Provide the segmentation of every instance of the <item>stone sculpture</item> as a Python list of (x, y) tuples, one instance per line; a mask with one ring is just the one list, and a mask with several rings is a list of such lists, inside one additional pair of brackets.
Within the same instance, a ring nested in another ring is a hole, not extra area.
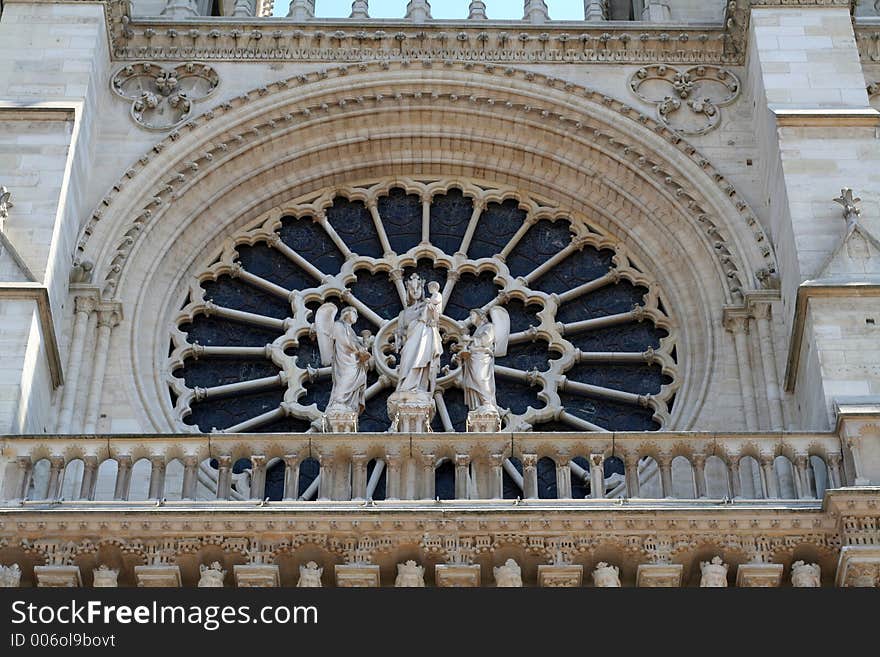
[(492, 426), (486, 428), (490, 431), (497, 431), (500, 414), (497, 404), (494, 366), (496, 356), (506, 356), (510, 325), (509, 315), (503, 307), (496, 306), (491, 309), (491, 323), (485, 311), (476, 309), (470, 311), (470, 320), (475, 328), (473, 335), (465, 335), (461, 338), (464, 348), (455, 356), (461, 364), (461, 378), (465, 402), (470, 412), (471, 419), (477, 423), (483, 420), (494, 418), (495, 422), (489, 422)]
[(821, 570), (819, 564), (807, 564), (803, 561), (798, 561), (792, 564), (791, 578), (792, 586), (799, 588), (817, 588), (821, 586)]
[(415, 273), (407, 282), (407, 306), (400, 314), (394, 342), (399, 350), (398, 378), (397, 391), (434, 394), (440, 358), (442, 354), (442, 342), (439, 330), (439, 320), (442, 307), (442, 296), (439, 291), (439, 286), (435, 281), (428, 285), (429, 297), (424, 299), (424, 280)]
[(4, 186), (0, 186), (0, 232), (4, 232), (4, 224), (8, 217), (8, 210), (13, 207), (14, 207), (11, 201), (11, 192)]
[(118, 587), (118, 578), (119, 570), (109, 568), (106, 564), (101, 564), (98, 568), (93, 570), (93, 587), (97, 588), (101, 588), (105, 587), (112, 588)]
[(700, 587), (728, 587), (727, 579), (728, 565), (722, 562), (721, 558), (716, 556), (709, 562), (701, 562), (700, 566), (702, 575)]
[(357, 310), (352, 307), (344, 307), (336, 321), (337, 308), (334, 304), (328, 303), (321, 306), (316, 313), (315, 326), (322, 363), (331, 366), (333, 385), (326, 412), (332, 431), (348, 430), (355, 431), (356, 419), (364, 410), (367, 379), (371, 356), (369, 349), (370, 334), (360, 336), (354, 332), (353, 326), (358, 320)]
[(0, 588), (15, 588), (20, 585), (21, 573), (20, 567), (16, 563), (9, 566), (0, 566)]
[(323, 572), (323, 568), (319, 568), (316, 562), (311, 561), (306, 564), (299, 567), (300, 577), (296, 587), (307, 588), (318, 588), (322, 587), (322, 583), (321, 579)]
[(414, 560), (409, 560), (404, 563), (397, 566), (398, 573), (395, 582), (395, 587), (425, 587), (424, 578), (424, 567), (419, 565)]
[(215, 561), (208, 566), (200, 564), (200, 579), (198, 583), (198, 588), (222, 588), (224, 585), (224, 580), (226, 573), (222, 568), (221, 564)]
[(522, 572), (520, 567), (514, 559), (507, 559), (504, 565), (493, 568), (497, 588), (517, 588), (523, 586), (522, 576)]
[(621, 583), (619, 577), (619, 568), (603, 562), (597, 564), (593, 574), (594, 587), (603, 588), (621, 587)]

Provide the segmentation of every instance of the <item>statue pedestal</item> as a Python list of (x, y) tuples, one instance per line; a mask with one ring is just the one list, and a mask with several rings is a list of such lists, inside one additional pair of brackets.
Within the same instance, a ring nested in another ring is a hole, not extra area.
[(38, 587), (50, 587), (73, 588), (82, 586), (80, 571), (79, 566), (53, 566), (34, 566), (34, 574)]
[(388, 414), (392, 422), (391, 431), (395, 433), (420, 433), (429, 431), (430, 424), (434, 416), (436, 408), (434, 399), (427, 392), (396, 392), (391, 394), (387, 402)]
[(135, 566), (134, 570), (136, 582), (138, 587), (150, 588), (155, 587), (181, 587), (181, 579), (179, 566), (175, 565), (147, 565)]
[(261, 588), (280, 587), (280, 570), (278, 565), (268, 564), (248, 564), (246, 565), (234, 565), (233, 570), (237, 588), (243, 588), (250, 587)]
[(574, 587), (580, 587), (582, 583), (583, 571), (583, 565), (542, 565), (538, 565), (538, 582), (541, 587), (563, 588)]
[(481, 568), (479, 564), (468, 565), (464, 564), (438, 564), (435, 568), (435, 582), (437, 587), (449, 587), (453, 588), (480, 587), (480, 572)]
[(676, 588), (681, 586), (683, 571), (683, 565), (679, 564), (639, 564), (637, 571), (637, 587), (652, 588)]
[(343, 564), (335, 566), (335, 571), (337, 583), (337, 587), (348, 588), (368, 588), (380, 586), (380, 568), (378, 565), (366, 564)]
[(489, 409), (477, 409), (468, 413), (467, 424), (467, 431), (478, 433), (496, 433), (500, 431), (501, 425), (500, 415), (496, 411)]
[(768, 588), (779, 587), (781, 584), (784, 568), (783, 564), (762, 563), (744, 564), (738, 566), (736, 587), (764, 587)]
[(357, 433), (358, 419), (358, 414), (351, 411), (339, 411), (330, 410), (326, 414), (327, 429), (332, 433)]

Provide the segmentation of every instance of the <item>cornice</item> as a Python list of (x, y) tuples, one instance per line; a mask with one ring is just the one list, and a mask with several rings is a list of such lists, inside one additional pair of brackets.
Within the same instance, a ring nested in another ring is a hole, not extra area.
[(798, 288), (793, 322), (789, 344), (785, 377), (785, 389), (790, 392), (794, 390), (797, 380), (807, 312), (810, 299), (817, 298), (880, 297), (880, 283), (829, 281), (807, 281)]
[(29, 300), (36, 302), (41, 330), (46, 346), (46, 354), (52, 380), (53, 386), (57, 388), (63, 384), (63, 374), (59, 348), (53, 320), (48, 288), (40, 283), (30, 282), (23, 283), (0, 283), (0, 299)]

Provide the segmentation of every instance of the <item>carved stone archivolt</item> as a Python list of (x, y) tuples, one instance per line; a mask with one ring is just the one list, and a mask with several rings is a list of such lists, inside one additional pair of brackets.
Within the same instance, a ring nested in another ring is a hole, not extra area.
[(111, 77), (110, 84), (114, 93), (131, 102), (131, 116), (135, 122), (145, 128), (153, 130), (169, 130), (185, 122), (192, 116), (195, 103), (205, 100), (219, 87), (219, 77), (214, 68), (209, 65), (191, 62), (169, 68), (150, 62), (139, 62), (127, 65), (120, 69)]
[(740, 80), (727, 69), (715, 66), (703, 65), (683, 70), (667, 65), (654, 65), (638, 69), (631, 77), (629, 85), (634, 94), (644, 101), (656, 105), (658, 119), (672, 130), (689, 135), (701, 135), (711, 131), (719, 125), (721, 120), (721, 108), (734, 102), (740, 94)]
[[(573, 213), (526, 198), (514, 190), (450, 182), (393, 179), (367, 186), (329, 189), (306, 203), (272, 211), (255, 227), (229, 237), (221, 254), (193, 281), (171, 336), (172, 350), (166, 368), (180, 430), (225, 431), (326, 431), (324, 415), (337, 409), (342, 383), (366, 399), (361, 431), (386, 431), (392, 419), (383, 412), (390, 393), (399, 386), (399, 361), (406, 362), (406, 349), (398, 350), (401, 310), (412, 295), (402, 281), (417, 272), (434, 285), (443, 358), (438, 360), (436, 386), (426, 393), (438, 403), (435, 431), (464, 431), (468, 408), (460, 391), (469, 381), (452, 355), (471, 346), (472, 308), (501, 309), (513, 322), (505, 355), (486, 362), (500, 386), (498, 403), (506, 430), (528, 430), (550, 423), (587, 431), (660, 429), (670, 421), (668, 402), (679, 388), (676, 360), (676, 326), (663, 303), (660, 287), (621, 243)], [(333, 372), (316, 354), (331, 351), (330, 333), (335, 304), (358, 310), (344, 313), (355, 326), (337, 325), (338, 333), (351, 343), (351, 382), (343, 383), (345, 371), (338, 371), (332, 399), (328, 400)], [(259, 391), (267, 391), (247, 410), (237, 410)], [(363, 409), (359, 400), (342, 410), (356, 413)]]

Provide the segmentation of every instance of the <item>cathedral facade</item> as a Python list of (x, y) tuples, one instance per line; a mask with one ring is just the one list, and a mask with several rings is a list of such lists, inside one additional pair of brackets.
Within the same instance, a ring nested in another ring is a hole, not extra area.
[(292, 0), (287, 17), (274, 17), (270, 0), (2, 0), (0, 45), (0, 584), (30, 586), (880, 586), (880, 3), (839, 0), (585, 0), (582, 21), (553, 21), (553, 1), (525, 0), (520, 20), (493, 20), (493, 0), (472, 2), (459, 20), (436, 19), (427, 0), (411, 0), (400, 19), (371, 19), (369, 1), (354, 1), (349, 19), (316, 17), (315, 0)]

